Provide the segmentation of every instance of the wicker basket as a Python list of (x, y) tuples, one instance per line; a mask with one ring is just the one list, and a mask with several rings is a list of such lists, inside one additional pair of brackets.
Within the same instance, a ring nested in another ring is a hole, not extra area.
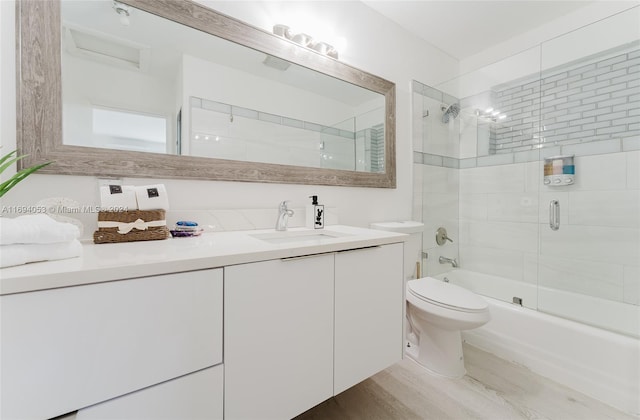
[[(94, 243), (98, 244), (103, 243), (113, 243), (137, 241), (160, 240), (170, 238), (170, 232), (166, 225), (160, 226), (146, 226), (145, 230), (139, 229), (143, 226), (138, 225), (138, 229), (134, 225), (128, 233), (119, 233), (119, 227), (100, 227), (93, 234)], [(157, 209), (159, 210), (148, 210), (116, 211), (100, 211), (98, 214), (98, 222), (116, 222), (123, 225), (136, 223), (139, 219), (144, 222), (165, 222), (165, 210)]]

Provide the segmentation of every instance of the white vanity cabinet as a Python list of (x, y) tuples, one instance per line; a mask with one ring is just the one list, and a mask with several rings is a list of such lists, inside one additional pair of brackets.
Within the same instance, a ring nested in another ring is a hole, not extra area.
[(206, 234), (188, 241), (156, 241), (152, 243), (101, 245), (86, 244), (82, 258), (3, 268), (0, 275), (0, 420), (67, 418), (81, 420), (148, 419), (288, 419), (298, 415), (402, 359), (403, 308), (403, 235), (345, 226), (333, 226), (322, 235), (302, 229), (276, 233), (285, 240), (295, 238), (292, 242), (271, 242), (274, 232), (232, 232)]
[(398, 243), (311, 256), (238, 265), (225, 268), (225, 322), (224, 337), (225, 371), (225, 418), (230, 420), (247, 419), (284, 419), (293, 417), (371, 376), (402, 359), (403, 298), (403, 245)]
[(402, 359), (403, 309), (403, 244), (391, 244), (382, 246), (337, 252), (335, 256), (335, 338), (334, 371), (334, 394), (339, 393), (397, 362)]
[(273, 260), (225, 267), (224, 334), (225, 376), (225, 418), (234, 420), (245, 419), (286, 419), (291, 418), (333, 396), (333, 333), (334, 255), (330, 253), (313, 256)]
[[(205, 270), (6, 295), (0, 296), (2, 350), (1, 354), (2, 378), (1, 419), (46, 419), (84, 408), (222, 363), (222, 303), (223, 269)], [(150, 398), (159, 404), (166, 403), (166, 393), (159, 392), (160, 399)], [(223, 383), (219, 372), (218, 387), (213, 387), (211, 399)], [(136, 399), (130, 399), (129, 407), (136, 406)], [(132, 418), (126, 413), (120, 413), (119, 418)], [(180, 404), (179, 397), (171, 402), (174, 406)], [(149, 404), (146, 396), (140, 404)], [(191, 400), (187, 398), (184, 402), (186, 408)], [(217, 381), (207, 376), (208, 383)]]

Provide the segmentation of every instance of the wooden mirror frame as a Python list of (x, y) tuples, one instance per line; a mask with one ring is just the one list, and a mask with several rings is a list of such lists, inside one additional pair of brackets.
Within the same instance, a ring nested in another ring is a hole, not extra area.
[(16, 8), (17, 136), (18, 153), (30, 155), (19, 162), (19, 169), (47, 161), (55, 162), (40, 170), (41, 173), (111, 177), (137, 177), (191, 179), (365, 187), (396, 188), (395, 151), (395, 84), (244, 23), (189, 0), (118, 0), (123, 3), (202, 31), (292, 62), (384, 95), (385, 99), (385, 173), (373, 173), (196, 157), (82, 147), (63, 144), (62, 121), (61, 46), (61, 22), (60, 1), (18, 0)]

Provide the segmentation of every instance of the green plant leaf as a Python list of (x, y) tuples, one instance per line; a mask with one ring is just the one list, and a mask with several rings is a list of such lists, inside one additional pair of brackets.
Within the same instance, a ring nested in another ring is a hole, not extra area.
[[(31, 167), (23, 169), (19, 171), (8, 180), (0, 184), (0, 198), (4, 195), (11, 189), (21, 181), (27, 177), (27, 176), (43, 167), (54, 162), (46, 162), (41, 164), (35, 165)], [(25, 157), (21, 156), (12, 160), (12, 164), (16, 160)]]
[[(0, 158), (0, 165), (3, 165), (5, 161), (6, 161), (11, 158), (16, 154), (17, 150), (15, 150)], [(2, 169), (1, 171), (0, 169), (0, 173), (2, 173), (4, 169)], [(4, 166), (2, 167), (6, 169), (6, 166)]]
[(8, 156), (3, 157), (1, 161), (0, 162), (0, 174), (14, 163), (22, 159), (28, 155), (19, 156), (9, 160), (5, 162), (6, 158), (11, 155), (6, 155)]

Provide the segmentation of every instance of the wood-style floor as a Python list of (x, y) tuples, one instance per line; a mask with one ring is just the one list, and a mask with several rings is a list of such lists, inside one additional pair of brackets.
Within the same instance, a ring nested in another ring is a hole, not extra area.
[(569, 388), (533, 373), (525, 367), (511, 363), (474, 347), (465, 344), (464, 351), (467, 375), (460, 379), (445, 379), (432, 376), (411, 360), (407, 358), (331, 399), (298, 416), (296, 420), (362, 419), (371, 420), (417, 419), (451, 419), (455, 420), (474, 419), (507, 420), (526, 419), (578, 420), (639, 419), (619, 411)]

